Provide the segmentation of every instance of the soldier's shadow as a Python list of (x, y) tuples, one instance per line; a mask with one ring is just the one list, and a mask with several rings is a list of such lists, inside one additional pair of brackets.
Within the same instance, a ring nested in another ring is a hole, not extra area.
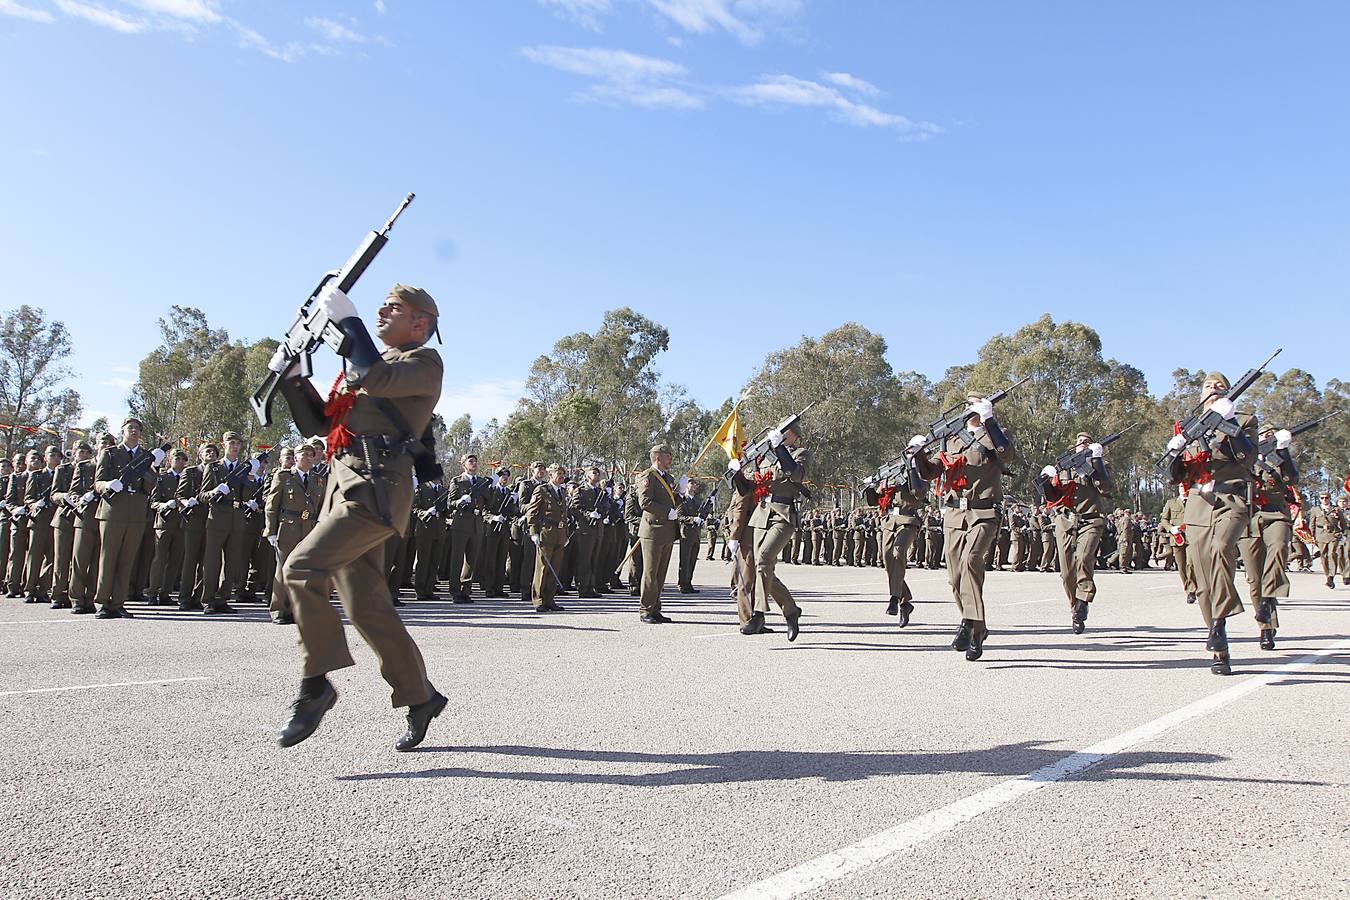
[[(513, 745), (421, 748), (418, 752), (494, 755), (517, 759), (556, 761), (557, 771), (500, 770), (468, 767), (442, 767), (413, 771), (362, 773), (337, 777), (336, 781), (359, 781), (434, 778), (480, 778), (543, 783), (588, 784), (633, 787), (660, 787), (804, 780), (842, 782), (889, 776), (966, 773), (1038, 779), (1042, 769), (1062, 761), (1069, 753), (1040, 741), (1026, 741), (969, 751), (897, 753), (882, 751), (831, 751), (747, 750), (707, 753), (663, 753), (555, 748)], [(1211, 775), (1197, 772), (1153, 771), (1155, 767), (1199, 766), (1225, 762), (1230, 758), (1212, 753), (1144, 751), (1105, 755), (1092, 767), (1072, 780), (1101, 781), (1123, 779), (1167, 781), (1175, 780), (1325, 786), (1323, 782)], [(663, 771), (633, 772), (635, 766), (660, 767)]]

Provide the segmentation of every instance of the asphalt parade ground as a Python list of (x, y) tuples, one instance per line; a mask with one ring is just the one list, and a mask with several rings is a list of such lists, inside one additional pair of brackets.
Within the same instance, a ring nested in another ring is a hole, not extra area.
[(369, 652), (349, 628), (358, 666), (333, 675), (340, 699), (315, 737), (287, 751), (273, 743), (299, 682), (294, 628), (270, 625), (260, 605), (228, 620), (133, 605), (135, 620), (98, 621), (12, 600), (0, 602), (0, 896), (9, 897), (1095, 897), (1324, 897), (1350, 895), (1350, 588), (1295, 574), (1274, 653), (1261, 651), (1250, 612), (1230, 622), (1234, 676), (1211, 676), (1199, 611), (1185, 603), (1175, 572), (1102, 573), (1085, 635), (1074, 636), (1057, 574), (991, 572), (987, 584), (990, 635), (983, 660), (971, 664), (948, 647), (957, 621), (942, 571), (910, 571), (917, 610), (904, 631), (887, 615), (881, 569), (780, 567), (805, 610), (801, 638), (789, 645), (780, 615), (770, 616), (776, 634), (741, 637), (725, 587), (729, 564), (699, 560), (696, 597), (667, 593), (668, 625), (644, 626), (626, 593), (589, 601), (563, 595), (564, 613), (535, 615), (519, 600), (409, 603), (402, 611), (449, 706), (418, 751), (399, 755), (391, 745), (404, 728)]

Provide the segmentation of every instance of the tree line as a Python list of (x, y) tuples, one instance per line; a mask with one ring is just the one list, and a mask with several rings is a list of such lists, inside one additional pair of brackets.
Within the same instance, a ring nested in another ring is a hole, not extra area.
[[(1154, 465), (1176, 422), (1194, 409), (1206, 368), (1177, 368), (1167, 393), (1154, 397), (1139, 369), (1103, 355), (1100, 336), (1089, 325), (1042, 316), (1009, 334), (994, 335), (979, 349), (975, 360), (951, 366), (936, 383), (918, 372), (893, 369), (884, 337), (852, 322), (768, 354), (745, 384), (731, 384), (721, 405), (704, 408), (682, 386), (663, 378), (657, 363), (671, 349), (668, 329), (629, 308), (606, 311), (596, 331), (565, 335), (531, 364), (523, 395), (508, 416), (476, 426), (467, 415), (432, 421), (447, 472), (464, 452), (521, 466), (534, 459), (556, 460), (573, 467), (594, 465), (626, 475), (643, 467), (649, 446), (666, 441), (683, 472), (738, 399), (747, 435), (765, 429), (816, 401), (805, 421), (806, 440), (816, 456), (811, 476), (817, 502), (849, 506), (858, 501), (863, 480), (969, 391), (989, 394), (1022, 378), (1028, 379), (998, 406), (998, 416), (1016, 437), (1019, 459), (1006, 484), (1009, 495), (1030, 503), (1034, 475), (1084, 431), (1098, 437), (1135, 424), (1108, 452), (1124, 505), (1155, 512), (1170, 492)], [(141, 360), (126, 404), (152, 434), (189, 443), (234, 428), (255, 448), (298, 438), (284, 403), (275, 404), (273, 426), (260, 427), (248, 404), (249, 393), (260, 381), (278, 341), (233, 339), (196, 308), (173, 306), (157, 323), (161, 342)], [(81, 427), (82, 402), (66, 360), (72, 347), (65, 326), (27, 305), (7, 313), (0, 325), (0, 422), (46, 430), (4, 429), (5, 453), (52, 442), (50, 436)], [(1333, 378), (1322, 385), (1306, 370), (1266, 372), (1239, 404), (1273, 427), (1289, 427), (1337, 409), (1350, 409), (1350, 384)], [(1309, 491), (1338, 487), (1346, 474), (1350, 416), (1340, 416), (1295, 442), (1296, 460)], [(695, 473), (713, 479), (723, 471), (725, 455), (715, 447)]]

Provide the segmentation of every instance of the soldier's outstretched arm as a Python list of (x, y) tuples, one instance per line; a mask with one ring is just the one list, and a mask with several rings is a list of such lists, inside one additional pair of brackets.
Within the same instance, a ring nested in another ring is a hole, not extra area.
[(420, 347), (407, 358), (391, 361), (377, 357), (365, 372), (352, 371), (348, 377), (348, 385), (363, 389), (372, 396), (390, 398), (422, 396), (439, 390), (442, 382), (444, 366), (440, 356), (434, 348)]

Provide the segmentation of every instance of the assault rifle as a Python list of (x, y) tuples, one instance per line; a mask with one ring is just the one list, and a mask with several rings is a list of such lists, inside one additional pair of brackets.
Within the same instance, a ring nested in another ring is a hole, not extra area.
[[(1274, 476), (1277, 472), (1278, 466), (1268, 462), (1276, 455), (1276, 440), (1273, 434), (1259, 442), (1257, 449), (1258, 465)], [(1291, 436), (1296, 437), (1317, 427), (1327, 420), (1341, 414), (1344, 410), (1336, 410), (1324, 416), (1298, 424), (1289, 430)]]
[[(1237, 422), (1223, 417), (1211, 408), (1205, 409), (1202, 402), (1196, 409), (1179, 427), (1179, 434), (1185, 437), (1188, 443), (1198, 441), (1207, 449), (1209, 440), (1218, 432), (1233, 438), (1242, 432)], [(1278, 349), (1259, 366), (1249, 370), (1234, 384), (1224, 396), (1234, 402), (1252, 386), (1272, 360), (1282, 352), (1282, 347)], [(1184, 444), (1182, 450), (1167, 450), (1155, 465), (1161, 470), (1167, 470), (1184, 450)]]
[(754, 443), (745, 448), (741, 456), (743, 464), (755, 465), (765, 456), (771, 453), (773, 449), (768, 436), (771, 431), (784, 432), (790, 429), (796, 429), (801, 418), (820, 401), (816, 400), (799, 412), (789, 416), (777, 424), (774, 428), (761, 431)]
[[(1069, 472), (1077, 477), (1085, 479), (1090, 478), (1092, 474), (1091, 462), (1092, 456), (1089, 446), (1082, 449), (1066, 451), (1057, 458), (1054, 465), (1057, 470)], [(1105, 448), (1138, 425), (1137, 421), (1126, 428), (1109, 435), (1097, 442)]]
[[(967, 401), (962, 401), (947, 409), (930, 426), (927, 440), (921, 449), (926, 451), (935, 445), (940, 446), (948, 438), (956, 438), (962, 442), (963, 449), (970, 447), (975, 441), (965, 424), (969, 415), (966, 411)], [(1005, 388), (988, 397), (990, 403), (996, 405), (1010, 393), (1030, 379), (1032, 375), (1027, 375)]]
[[(153, 454), (147, 449), (144, 454), (124, 467), (116, 479), (125, 486), (141, 479), (154, 461)], [(88, 503), (81, 502), (76, 509), (81, 516), (90, 506), (94, 505), (100, 500), (113, 496), (113, 492), (106, 492), (102, 494), (96, 491), (90, 491), (93, 496)], [(165, 442), (158, 447), (166, 454), (173, 448), (173, 442)]]
[[(314, 304), (318, 295), (332, 280), (345, 294), (350, 291), (388, 241), (388, 234), (396, 220), (414, 199), (414, 194), (409, 193), (380, 230), (369, 232), (353, 254), (341, 269), (325, 273), (309, 296), (302, 304), (281, 345), (285, 352), (289, 370), (291, 362), (298, 362), (300, 375), (307, 378), (312, 375), (312, 355), (321, 343), (327, 343), (338, 355), (344, 355), (350, 348), (350, 338), (339, 323), (334, 322)], [(262, 425), (272, 424), (271, 403), (281, 384), (282, 375), (269, 370), (262, 384), (252, 395), (249, 402)]]
[[(227, 496), (246, 479), (252, 470), (252, 464), (244, 464), (249, 460), (245, 459), (237, 462), (234, 468), (227, 475), (224, 483), (230, 490), (223, 494), (216, 492), (211, 499), (212, 503), (220, 502), (221, 499)], [(260, 464), (264, 464), (270, 456), (268, 450), (259, 453), (252, 459)]]

